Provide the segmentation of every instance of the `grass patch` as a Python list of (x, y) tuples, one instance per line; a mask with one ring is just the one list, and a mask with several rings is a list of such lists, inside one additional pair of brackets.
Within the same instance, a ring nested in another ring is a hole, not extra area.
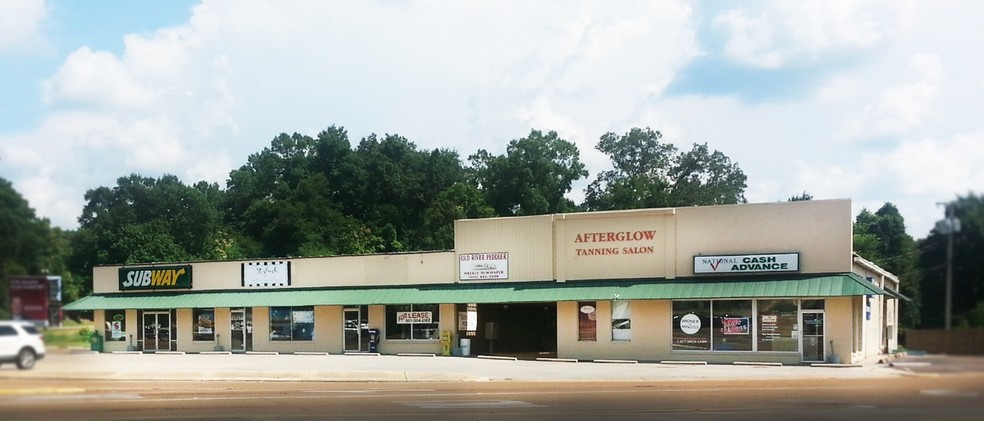
[(91, 324), (77, 324), (73, 323), (71, 326), (55, 327), (51, 327), (44, 329), (42, 336), (44, 342), (47, 347), (67, 348), (70, 347), (89, 347), (91, 334), (94, 330)]

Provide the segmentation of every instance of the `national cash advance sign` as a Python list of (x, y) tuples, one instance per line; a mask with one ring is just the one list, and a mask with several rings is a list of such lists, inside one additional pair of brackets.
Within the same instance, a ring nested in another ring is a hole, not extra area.
[(134, 268), (119, 268), (119, 283), (121, 291), (133, 290), (156, 289), (188, 289), (192, 288), (192, 267), (189, 265), (182, 265), (178, 266), (165, 266)]
[(783, 253), (778, 254), (730, 255), (709, 256), (703, 255), (694, 257), (694, 274), (719, 274), (748, 273), (777, 272), (799, 272), (799, 253)]

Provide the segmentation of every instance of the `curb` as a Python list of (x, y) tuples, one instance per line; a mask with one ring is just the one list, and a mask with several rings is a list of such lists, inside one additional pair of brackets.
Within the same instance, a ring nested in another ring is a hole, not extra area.
[(733, 365), (746, 366), (771, 366), (780, 367), (784, 364), (780, 362), (734, 362)]
[(558, 358), (551, 358), (539, 357), (541, 358), (536, 358), (536, 361), (551, 362), (576, 363), (580, 362), (579, 361), (578, 359)]

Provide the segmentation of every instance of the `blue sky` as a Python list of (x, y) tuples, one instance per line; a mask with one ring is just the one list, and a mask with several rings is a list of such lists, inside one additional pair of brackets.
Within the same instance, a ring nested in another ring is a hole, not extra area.
[(749, 202), (783, 201), (806, 190), (818, 199), (851, 198), (856, 212), (891, 202), (900, 208), (913, 237), (923, 238), (943, 212), (936, 204), (984, 187), (984, 127), (984, 64), (966, 48), (984, 35), (976, 20), (984, 6), (971, 0), (940, 3), (898, 0), (757, 1), (737, 2), (647, 1), (612, 2), (434, 1), (374, 1), (344, 2), (311, 0), (95, 1), (11, 0), (0, 3), (0, 177), (10, 180), (40, 215), (65, 228), (76, 228), (86, 190), (115, 185), (116, 178), (133, 173), (154, 177), (173, 173), (189, 184), (201, 180), (219, 183), (282, 132), (315, 133), (331, 125), (345, 126), (354, 142), (372, 133), (399, 133), (424, 149), (450, 147), (465, 157), (481, 148), (501, 154), (508, 142), (534, 129), (555, 131), (578, 146), (591, 175), (575, 186), (570, 198), (581, 201), (584, 187), (610, 163), (593, 148), (602, 134), (649, 126), (682, 149), (703, 142), (729, 156), (748, 176)]
[(25, 2), (17, 0), (2, 7), (11, 9), (10, 19), (15, 19), (16, 11), (13, 7), (21, 3), (42, 3), (46, 12), (33, 39), (22, 47), (12, 46), (5, 53), (0, 51), (0, 70), (6, 77), (0, 79), (0, 92), (6, 92), (0, 99), (0, 133), (15, 131), (28, 130), (37, 125), (47, 111), (42, 103), (40, 84), (47, 78), (55, 74), (67, 55), (81, 46), (85, 46), (117, 54), (123, 53), (123, 34), (151, 34), (161, 27), (176, 25), (186, 22), (191, 15), (191, 8), (197, 1), (171, 0), (166, 2), (147, 0), (109, 0), (89, 1)]

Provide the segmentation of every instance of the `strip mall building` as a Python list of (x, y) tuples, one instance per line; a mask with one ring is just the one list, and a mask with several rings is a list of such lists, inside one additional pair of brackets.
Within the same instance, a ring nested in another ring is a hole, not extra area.
[(378, 353), (443, 353), (442, 333), (451, 332), (454, 353), (557, 357), (574, 359), (697, 360), (718, 363), (754, 361), (794, 364), (830, 361), (853, 363), (896, 350), (899, 279), (852, 252), (852, 209), (849, 199), (562, 214), (456, 221), (454, 251), (243, 261), (198, 262), (95, 267), (93, 294), (67, 306), (66, 310), (93, 310), (97, 326), (104, 326), (105, 351), (252, 351), (348, 353), (370, 351), (370, 335), (378, 330)]

